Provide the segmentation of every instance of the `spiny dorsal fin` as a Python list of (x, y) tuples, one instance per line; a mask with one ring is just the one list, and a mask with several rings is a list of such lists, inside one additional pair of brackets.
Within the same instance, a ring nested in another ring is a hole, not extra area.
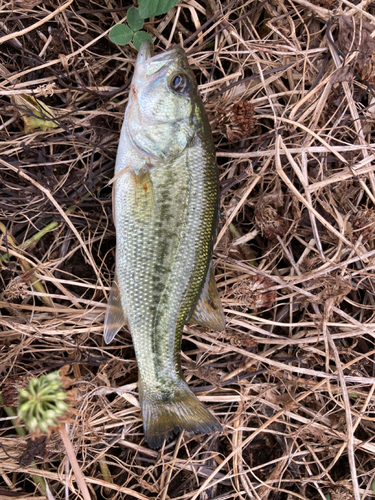
[(189, 320), (190, 323), (195, 323), (207, 328), (210, 328), (216, 331), (223, 331), (225, 328), (225, 319), (215, 280), (213, 268), (211, 263), (201, 294), (193, 314)]
[(117, 277), (116, 273), (112, 284), (108, 303), (104, 321), (104, 340), (106, 344), (109, 344), (127, 321), (121, 302), (121, 297)]

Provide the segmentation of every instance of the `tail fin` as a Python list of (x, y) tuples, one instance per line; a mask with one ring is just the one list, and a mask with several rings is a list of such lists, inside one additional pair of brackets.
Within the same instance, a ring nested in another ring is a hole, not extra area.
[(169, 438), (185, 429), (188, 433), (205, 434), (217, 431), (222, 432), (222, 428), (220, 424), (216, 419), (196, 397), (182, 379), (179, 385), (167, 395), (160, 396), (160, 393), (147, 393), (142, 387), (141, 381), (139, 384), (140, 390), (140, 399), (142, 411), (144, 432), (146, 441), (150, 447), (155, 449), (161, 447), (165, 439)]

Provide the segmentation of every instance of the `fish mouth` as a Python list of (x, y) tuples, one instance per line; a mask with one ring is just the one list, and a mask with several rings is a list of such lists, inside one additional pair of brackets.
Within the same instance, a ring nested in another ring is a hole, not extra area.
[(154, 56), (154, 51), (152, 42), (148, 40), (144, 40), (146, 41), (143, 41), (139, 50), (136, 62), (137, 65), (146, 61)]
[(183, 49), (179, 46), (175, 46), (162, 53), (154, 54), (154, 50), (152, 42), (146, 39), (141, 45), (137, 56), (136, 65), (143, 63), (152, 59), (152, 62), (156, 62), (160, 63), (164, 62), (167, 64), (172, 60), (184, 53)]

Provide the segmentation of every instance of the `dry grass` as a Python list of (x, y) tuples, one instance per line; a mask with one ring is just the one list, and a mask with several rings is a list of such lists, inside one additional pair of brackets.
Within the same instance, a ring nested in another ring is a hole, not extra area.
[[(375, 48), (370, 37), (375, 28), (375, 6), (367, 0), (355, 5), (346, 0), (310, 2), (306, 0), (232, 1), (224, 14), (216, 13), (228, 3), (217, 0), (182, 2), (167, 14), (146, 24), (159, 51), (183, 39), (204, 98), (217, 145), (222, 192), (221, 225), (214, 257), (218, 284), (227, 318), (227, 330), (220, 335), (188, 324), (185, 331), (182, 359), (188, 383), (219, 418), (226, 429), (219, 437), (178, 437), (159, 453), (145, 446), (137, 397), (137, 370), (130, 335), (125, 331), (110, 347), (102, 344), (103, 315), (114, 266), (115, 236), (111, 211), (111, 189), (106, 186), (113, 173), (119, 131), (126, 103), (136, 50), (111, 44), (107, 35), (111, 26), (125, 18), (127, 7), (111, 0), (101, 3), (77, 0), (64, 3), (17, 0), (1, 3), (0, 42), (1, 103), (0, 242), (2, 261), (0, 295), (0, 367), (3, 394), (10, 398), (14, 384), (68, 364), (77, 397), (75, 418), (68, 431), (93, 498), (158, 499), (366, 499), (375, 497), (375, 459), (374, 280), (375, 182), (373, 162), (375, 104), (373, 95)], [(66, 453), (56, 434), (32, 452), (30, 436), (16, 434), (13, 421), (3, 412), (0, 419), (0, 497), (44, 498), (31, 476), (43, 476), (55, 498), (63, 498), (66, 486), (72, 499), (79, 496), (75, 479), (66, 475)], [(56, 128), (25, 130), (24, 108), (15, 97), (33, 97), (51, 108)]]

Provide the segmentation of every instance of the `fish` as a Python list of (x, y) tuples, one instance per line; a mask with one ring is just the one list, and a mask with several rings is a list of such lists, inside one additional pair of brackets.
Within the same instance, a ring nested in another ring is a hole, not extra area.
[(165, 441), (184, 430), (189, 434), (207, 434), (215, 431), (222, 432), (221, 424), (198, 399), (187, 385), (182, 371), (180, 355), (183, 326), (187, 323), (194, 323), (220, 331), (225, 330), (225, 320), (214, 276), (212, 254), (217, 232), (219, 209), (218, 173), (212, 134), (203, 103), (199, 94), (195, 77), (183, 49), (179, 46), (154, 56), (152, 43), (145, 41), (141, 45), (136, 61), (118, 147), (113, 185), (113, 211), (116, 230), (116, 269), (104, 321), (104, 342), (109, 343), (126, 323), (130, 331), (135, 351), (139, 375), (138, 387), (145, 439), (151, 448), (160, 448)]

